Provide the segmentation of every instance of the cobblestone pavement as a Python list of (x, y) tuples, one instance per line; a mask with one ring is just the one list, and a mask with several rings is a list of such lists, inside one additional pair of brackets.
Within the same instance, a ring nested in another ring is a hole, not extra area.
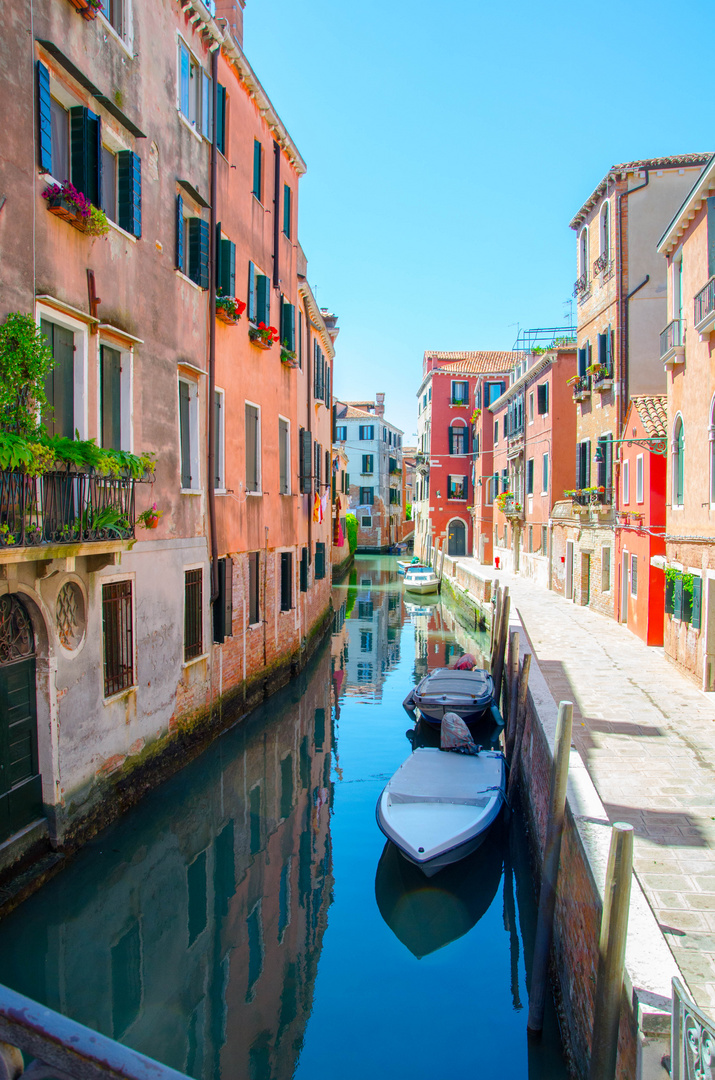
[[(491, 570), (488, 574), (509, 587), (513, 605), (517, 607), (541, 670), (556, 701), (567, 699), (574, 702), (574, 744), (581, 754), (611, 820), (631, 822), (635, 831), (635, 871), (696, 1002), (715, 1018), (715, 695), (705, 694), (666, 659), (662, 649), (648, 647), (622, 625), (518, 577)], [(472, 560), (459, 560), (472, 565), (483, 577), (485, 569)]]

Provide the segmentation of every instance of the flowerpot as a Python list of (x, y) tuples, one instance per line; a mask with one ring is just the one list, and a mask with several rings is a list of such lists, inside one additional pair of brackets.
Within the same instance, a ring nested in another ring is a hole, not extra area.
[(146, 527), (149, 529), (157, 529), (159, 522), (159, 516), (149, 517), (146, 522)]
[(80, 12), (84, 18), (91, 21), (95, 19), (100, 9), (92, 6), (88, 6)]
[(268, 341), (258, 336), (249, 335), (250, 337), (251, 344), (260, 349), (264, 350), (268, 350), (272, 347), (273, 343), (272, 341)]
[(86, 218), (82, 215), (74, 204), (62, 196), (53, 196), (47, 200), (47, 207), (50, 213), (63, 219), (80, 231), (84, 233), (85, 229)]
[(70, 0), (75, 9), (81, 12), (85, 10), (90, 6), (88, 0)]
[(216, 317), (221, 321), (227, 325), (236, 325), (239, 319), (230, 315), (229, 312), (222, 308), (216, 307)]

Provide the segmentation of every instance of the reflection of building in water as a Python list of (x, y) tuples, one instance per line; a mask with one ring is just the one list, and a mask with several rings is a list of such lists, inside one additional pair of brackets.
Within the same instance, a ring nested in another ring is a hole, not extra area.
[(470, 652), (476, 657), (480, 666), (486, 666), (486, 658), (480, 647), (480, 639), (465, 629), (447, 606), (440, 603), (433, 606), (406, 604), (407, 612), (415, 628), (415, 677), (417, 681), (436, 668), (451, 666), (464, 652)]
[[(195, 762), (156, 792), (82, 857), (0, 926), (0, 980), (75, 1019), (201, 1080), (229, 1077), (233, 1080), (288, 1080), (293, 1074), (312, 1003), (314, 983), (333, 887), (330, 828), (332, 727), (330, 719), (330, 655), (326, 651), (309, 681), (303, 676), (291, 683), (293, 702), (272, 698), (270, 719), (262, 715), (228, 733)], [(32, 913), (33, 934), (14, 931), (16, 917)]]
[(395, 568), (381, 569), (369, 563), (356, 562), (354, 581), (351, 574), (351, 587), (356, 589), (352, 610), (348, 610), (345, 625), (347, 632), (344, 662), (345, 678), (343, 689), (346, 694), (380, 700), (384, 678), (398, 664), (400, 656), (401, 588)]

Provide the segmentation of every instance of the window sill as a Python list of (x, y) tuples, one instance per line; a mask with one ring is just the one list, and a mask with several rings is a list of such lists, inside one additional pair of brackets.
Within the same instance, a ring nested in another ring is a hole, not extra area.
[(248, 498), (248, 496), (257, 497), (261, 497), (263, 494), (262, 490), (256, 490), (258, 491), (251, 490), (247, 490), (245, 493)]
[(256, 630), (260, 629), (262, 625), (263, 625), (261, 621), (259, 621), (255, 623), (249, 623), (247, 629), (250, 630)]
[(193, 288), (201, 293), (207, 292), (189, 277), (182, 271), (177, 268), (174, 269), (175, 275), (179, 277)]
[(203, 489), (201, 488), (193, 489), (195, 488), (180, 488), (180, 494), (183, 495), (197, 496), (203, 494)]
[(204, 660), (208, 659), (208, 652), (202, 652), (201, 654), (188, 660), (182, 661), (182, 669), (185, 669), (194, 665)]
[(265, 214), (267, 211), (265, 207), (257, 195), (252, 190), (252, 197), (255, 202)]
[(205, 141), (203, 136), (183, 113), (177, 104), (176, 110), (180, 121), (193, 135), (201, 144)]
[(119, 46), (126, 54), (131, 59), (135, 59), (134, 55), (132, 51), (125, 41), (100, 10), (98, 16), (101, 24), (109, 35)]
[(109, 706), (122, 700), (127, 699), (131, 696), (136, 694), (137, 688), (137, 684), (134, 684), (130, 687), (128, 687), (110, 696), (103, 699), (103, 706)]
[(107, 222), (110, 228), (118, 233), (130, 241), (136, 244), (138, 237), (131, 234), (107, 217)]
[(224, 487), (220, 487), (222, 488), (215, 488), (214, 491), (214, 495), (224, 495), (228, 494), (228, 490)]
[(285, 609), (281, 608), (279, 612), (280, 615), (290, 615), (291, 613), (294, 609), (293, 608)]

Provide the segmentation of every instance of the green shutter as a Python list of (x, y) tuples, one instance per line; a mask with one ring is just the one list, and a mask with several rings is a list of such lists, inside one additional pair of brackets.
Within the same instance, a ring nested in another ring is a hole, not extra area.
[(191, 488), (190, 432), (189, 387), (186, 382), (179, 381), (180, 436), (181, 474), (181, 488), (186, 489)]
[(310, 494), (312, 490), (312, 436), (310, 431), (301, 428), (300, 437), (300, 488), (301, 492)]
[(255, 267), (253, 263), (249, 261), (248, 268), (248, 281), (247, 304), (248, 312), (247, 316), (250, 322), (257, 322), (256, 311), (256, 280)]
[(188, 225), (189, 229), (188, 234), (189, 256), (188, 276), (203, 289), (208, 289), (209, 285), (208, 263), (209, 253), (209, 224), (200, 218), (190, 218)]
[(270, 282), (268, 276), (259, 273), (256, 277), (256, 291), (257, 321), (263, 321), (266, 326), (270, 325)]
[(224, 155), (226, 151), (226, 88), (219, 83), (217, 85), (217, 112), (216, 123), (217, 145), (219, 151)]
[(283, 231), (287, 238), (291, 238), (291, 188), (286, 184), (284, 184), (283, 217)]
[(610, 325), (609, 326), (606, 333), (606, 356), (605, 365), (608, 369), (609, 375), (613, 375), (612, 362), (612, 331)]
[(260, 142), (254, 139), (253, 179), (253, 183), (252, 194), (260, 201), (262, 201), (262, 147)]
[(70, 154), (72, 183), (80, 191), (96, 206), (100, 204), (101, 177), (101, 118), (85, 107), (78, 106), (70, 109)]
[(177, 195), (176, 214), (176, 268), (183, 272), (185, 268), (184, 245), (184, 228), (183, 205), (183, 200), (181, 195)]
[(587, 348), (578, 348), (578, 374), (581, 378), (586, 375), (587, 358)]
[(106, 345), (102, 345), (100, 350), (101, 354), (101, 367), (100, 371), (101, 387), (101, 431), (102, 447), (121, 450), (121, 357), (118, 351)]
[(236, 290), (235, 276), (236, 256), (236, 245), (230, 240), (223, 238), (218, 238), (220, 227), (217, 226), (217, 276), (216, 281), (218, 290), (220, 295), (234, 297)]
[(281, 342), (289, 351), (295, 351), (295, 306), (284, 300), (281, 305), (281, 323), (280, 334)]
[(43, 319), (41, 323), (41, 331), (45, 336), (54, 356), (54, 365), (45, 377), (45, 387), (48, 409), (45, 424), (50, 435), (60, 435), (73, 439), (75, 434), (74, 409), (74, 335), (72, 331)]
[(301, 550), (300, 571), (300, 591), (305, 593), (308, 589), (308, 549), (304, 546)]
[(682, 619), (683, 609), (683, 582), (682, 575), (680, 572), (676, 578), (674, 584), (673, 611), (674, 618)]
[(698, 630), (701, 626), (701, 609), (702, 587), (702, 578), (698, 576), (693, 576), (692, 606), (691, 615), (691, 625)]
[(39, 167), (43, 172), (52, 173), (51, 108), (51, 101), (49, 75), (48, 68), (38, 59), (37, 64), (38, 103), (38, 122), (39, 126), (38, 135)]
[(118, 225), (132, 235), (137, 237), (141, 236), (141, 214), (142, 208), (141, 201), (141, 160), (138, 154), (131, 151), (122, 151), (117, 154), (118, 194)]

